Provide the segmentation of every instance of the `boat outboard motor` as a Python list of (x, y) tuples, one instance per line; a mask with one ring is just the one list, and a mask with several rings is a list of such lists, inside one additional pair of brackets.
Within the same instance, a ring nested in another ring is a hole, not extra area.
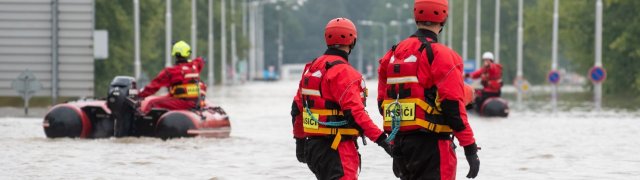
[(118, 137), (129, 136), (133, 135), (134, 131), (133, 127), (133, 123), (135, 119), (136, 108), (137, 98), (137, 91), (136, 82), (133, 77), (125, 76), (118, 76), (113, 79), (110, 85), (107, 97), (107, 105), (112, 113), (111, 117), (115, 123), (114, 130), (114, 136)]

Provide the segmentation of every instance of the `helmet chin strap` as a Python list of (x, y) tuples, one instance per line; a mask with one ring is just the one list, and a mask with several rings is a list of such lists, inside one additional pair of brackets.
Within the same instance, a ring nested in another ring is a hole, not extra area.
[(350, 54), (354, 48), (356, 44), (357, 40), (358, 39), (354, 39), (353, 43), (350, 45), (349, 46), (350, 50), (349, 48), (348, 54), (350, 55)]

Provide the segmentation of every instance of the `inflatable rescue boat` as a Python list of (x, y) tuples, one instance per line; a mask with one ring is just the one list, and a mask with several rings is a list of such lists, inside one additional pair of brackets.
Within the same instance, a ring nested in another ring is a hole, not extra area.
[[(474, 102), (474, 108), (477, 113), (481, 116), (490, 117), (507, 117), (509, 114), (510, 110), (508, 102), (504, 99), (500, 97), (491, 97), (487, 98), (476, 98), (476, 100), (480, 99), (484, 99), (484, 101), (480, 102)], [(482, 96), (481, 90), (476, 90), (475, 96)]]
[(137, 100), (137, 92), (135, 79), (127, 76), (118, 76), (111, 82), (106, 100), (80, 100), (56, 105), (50, 109), (44, 118), (43, 125), (44, 131), (47, 137), (52, 138), (62, 137), (95, 138), (120, 137), (132, 136), (136, 137), (145, 136), (165, 139), (183, 137), (228, 137), (231, 131), (229, 118), (222, 108), (205, 105), (189, 110), (178, 110), (152, 109), (148, 112), (144, 113), (138, 110), (144, 108), (154, 97), (148, 97), (141, 101)]

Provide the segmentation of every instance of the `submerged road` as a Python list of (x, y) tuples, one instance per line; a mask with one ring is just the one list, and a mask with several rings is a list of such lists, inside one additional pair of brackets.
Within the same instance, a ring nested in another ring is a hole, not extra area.
[[(297, 83), (293, 82), (259, 83), (214, 88), (213, 102), (222, 106), (230, 115), (232, 123), (232, 137), (223, 139), (188, 138), (164, 141), (151, 138), (131, 138), (87, 140), (83, 139), (46, 139), (41, 126), (42, 118), (26, 118), (0, 117), (0, 179), (226, 179), (314, 179), (313, 175), (304, 164), (298, 163), (295, 157), (295, 147), (291, 132), (290, 105)], [(478, 179), (637, 179), (640, 175), (640, 113), (610, 110), (600, 112), (592, 112), (581, 110), (552, 114), (546, 111), (514, 111), (507, 119), (470, 116), (470, 123), (476, 135), (478, 145), (483, 149), (479, 152), (481, 167)], [(366, 146), (359, 145), (363, 160), (360, 180), (395, 179), (391, 169), (391, 159), (373, 142)], [(464, 179), (468, 169), (462, 148), (458, 148), (458, 179)], [(375, 97), (370, 97), (367, 101), (369, 112), (379, 126), (381, 117), (375, 107)], [(369, 82), (370, 95), (375, 96), (376, 83)]]

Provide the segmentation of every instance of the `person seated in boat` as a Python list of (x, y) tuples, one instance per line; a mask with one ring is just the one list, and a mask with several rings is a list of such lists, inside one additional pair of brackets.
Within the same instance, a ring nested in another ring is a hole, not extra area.
[(501, 97), (501, 87), (503, 86), (502, 77), (502, 66), (499, 64), (494, 62), (494, 57), (493, 53), (489, 52), (485, 52), (482, 56), (483, 62), (483, 66), (477, 70), (469, 74), (466, 74), (465, 77), (469, 77), (473, 79), (481, 78), (481, 83), (483, 87), (480, 92), (480, 96), (476, 97), (474, 102), (477, 104), (481, 104), (487, 99), (493, 97)]
[(161, 87), (168, 87), (169, 95), (157, 97), (148, 100), (141, 110), (145, 113), (150, 111), (153, 108), (161, 108), (169, 110), (184, 110), (193, 109), (202, 104), (206, 90), (206, 86), (201, 82), (200, 73), (205, 63), (205, 62), (200, 56), (190, 61), (189, 57), (191, 54), (191, 47), (184, 41), (179, 41), (173, 45), (171, 54), (175, 59), (175, 64), (160, 71), (156, 77), (147, 85), (143, 88), (139, 94), (139, 97), (145, 98), (156, 93)]

